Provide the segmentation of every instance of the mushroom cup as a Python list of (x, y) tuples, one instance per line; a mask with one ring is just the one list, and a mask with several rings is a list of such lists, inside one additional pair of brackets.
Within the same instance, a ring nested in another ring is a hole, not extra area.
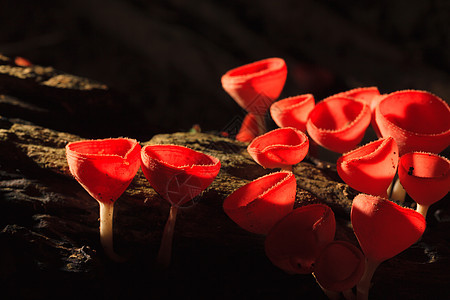
[(362, 87), (356, 88), (336, 94), (329, 97), (345, 97), (352, 98), (356, 100), (364, 102), (370, 106), (372, 111), (376, 106), (378, 98), (380, 95), (378, 88), (373, 86), (374, 87)]
[(269, 107), (279, 96), (284, 86), (287, 75), (287, 69), (285, 61), (280, 58), (268, 58), (241, 66), (228, 71), (221, 78), (222, 87), (235, 101), (238, 104), (249, 113), (253, 114), (257, 121), (259, 130), (258, 136), (266, 131), (265, 116)]
[(446, 158), (433, 153), (415, 152), (411, 152), (403, 155), (400, 160), (398, 172), (400, 182), (406, 191), (417, 204), (417, 211), (426, 217), (429, 206), (446, 196), (450, 188), (450, 161)]
[(392, 137), (388, 137), (377, 140), (360, 147), (345, 154), (338, 159), (336, 165), (339, 176), (351, 187), (363, 193), (387, 197), (387, 192), (388, 188), (395, 176), (397, 169), (399, 155), (398, 154), (398, 148), (395, 141)]
[(352, 98), (356, 100), (361, 101), (365, 103), (370, 107), (371, 113), (371, 124), (377, 136), (381, 138), (381, 135), (375, 121), (375, 109), (382, 97), (377, 87), (360, 87), (336, 94), (335, 96), (340, 96)]
[(333, 211), (327, 205), (321, 204), (310, 204), (295, 209), (274, 225), (266, 237), (265, 246), (265, 251), (267, 256), (273, 264), (288, 273), (293, 274), (308, 274), (313, 272), (315, 262), (323, 247), (334, 239), (336, 228), (336, 223)]
[(344, 153), (353, 149), (359, 144), (363, 137), (366, 129), (370, 123), (371, 116), (369, 106), (365, 103), (351, 98), (334, 96), (336, 97), (330, 97), (318, 103), (311, 112), (306, 126), (309, 136), (318, 144), (325, 148), (338, 153)]
[(365, 264), (365, 258), (363, 253), (357, 247), (350, 243), (345, 241), (332, 241), (323, 248), (320, 254), (317, 258), (314, 267), (314, 275), (320, 286), (326, 290), (337, 292), (344, 292), (354, 287), (360, 280), (364, 272)]
[(382, 97), (377, 106), (375, 112), (375, 120), (382, 136), (385, 137), (392, 136), (396, 141), (399, 148), (399, 155), (401, 156), (409, 152), (419, 151), (435, 153), (439, 153), (445, 149), (450, 143), (450, 108), (448, 104), (440, 98), (426, 91), (408, 90), (404, 90), (391, 93)]
[(315, 106), (314, 98), (312, 94), (304, 94), (283, 99), (273, 103), (270, 108), (270, 113), (272, 118), (276, 124), (280, 127), (292, 127), (297, 129), (303, 132), (306, 132), (306, 124), (310, 113)]
[(290, 171), (292, 170), (292, 166), (298, 163), (304, 159), (308, 152), (309, 146), (309, 141), (306, 134), (294, 128), (286, 127), (276, 129), (257, 137), (251, 142), (247, 148), (247, 151), (256, 162), (265, 168), (281, 168)]
[(235, 68), (225, 73), (221, 79), (222, 85), (225, 91), (244, 109), (257, 115), (265, 114), (272, 103), (280, 95), (285, 83), (287, 75), (287, 68), (284, 60), (280, 58), (268, 58)]
[(212, 183), (219, 172), (220, 168), (220, 161), (214, 157), (191, 149), (186, 147), (175, 145), (148, 145), (142, 148), (141, 157), (143, 173), (153, 188), (166, 200), (172, 205), (177, 206), (182, 206), (198, 195)]
[(141, 148), (136, 140), (121, 138), (115, 139), (85, 140), (69, 143), (66, 147), (66, 155), (70, 171), (78, 182), (83, 186), (90, 195), (100, 203), (108, 203), (115, 202), (120, 195), (124, 192), (137, 172), (140, 166), (139, 155)]
[(296, 181), (293, 173), (283, 171), (269, 174), (261, 177), (241, 187), (235, 191), (224, 200), (223, 205), (224, 212), (237, 224), (242, 228), (250, 232), (258, 234), (267, 234), (272, 227), (281, 219), (293, 210), (296, 192)]

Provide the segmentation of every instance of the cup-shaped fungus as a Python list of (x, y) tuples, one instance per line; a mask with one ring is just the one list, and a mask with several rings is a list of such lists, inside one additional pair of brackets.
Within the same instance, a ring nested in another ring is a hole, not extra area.
[(396, 141), (399, 148), (399, 155), (401, 156), (406, 153), (416, 151), (439, 153), (447, 147), (450, 143), (450, 108), (448, 104), (438, 97), (426, 91), (405, 90), (391, 93), (383, 97), (376, 108), (375, 115), (375, 119), (378, 127), (383, 137), (392, 136)]
[(361, 87), (342, 92), (330, 97), (338, 96), (342, 96), (352, 98), (366, 103), (370, 107), (371, 113), (371, 124), (374, 130), (378, 137), (381, 137), (381, 135), (375, 121), (375, 110), (378, 103), (381, 99), (380, 93), (377, 87)]
[(258, 135), (265, 132), (265, 125), (264, 118), (268, 109), (274, 100), (278, 98), (284, 86), (287, 75), (287, 68), (284, 60), (280, 58), (268, 58), (241, 66), (228, 71), (221, 77), (222, 86), (227, 93), (244, 109), (248, 112), (253, 114), (257, 118), (258, 126), (261, 131)]
[(75, 178), (92, 197), (98, 201), (100, 208), (100, 240), (106, 254), (112, 259), (118, 261), (123, 260), (114, 252), (113, 245), (113, 215), (114, 203), (126, 189), (139, 169), (140, 165), (140, 152), (141, 148), (136, 140), (124, 138), (116, 138), (118, 139), (86, 140), (69, 143), (66, 147), (66, 155), (70, 171)]
[(167, 201), (171, 204), (169, 217), (165, 226), (157, 261), (160, 267), (164, 269), (168, 267), (170, 263), (173, 235), (177, 212), (179, 207), (191, 200), (198, 195), (211, 184), (219, 172), (221, 164), (217, 158), (182, 146), (172, 145), (148, 145), (142, 148), (141, 155), (141, 163), (143, 172), (152, 187)]
[(380, 263), (398, 254), (408, 248), (418, 240), (422, 235), (426, 227), (426, 222), (424, 217), (419, 213), (411, 209), (402, 207), (384, 198), (365, 194), (359, 194), (354, 198), (351, 211), (351, 220), (354, 232), (365, 255), (366, 261), (366, 265), (364, 274), (357, 286), (357, 299), (367, 299), (371, 280), (375, 271)]
[(304, 94), (283, 99), (273, 103), (270, 108), (270, 113), (272, 118), (276, 124), (280, 127), (293, 127), (303, 132), (306, 132), (306, 124), (310, 113), (315, 106), (314, 98), (312, 94)]
[(348, 152), (356, 147), (362, 139), (366, 129), (370, 123), (371, 116), (369, 106), (363, 102), (351, 98), (334, 96), (326, 99), (318, 103), (310, 113), (308, 121), (306, 125), (308, 133), (313, 140), (323, 147), (335, 152), (342, 153)]
[(398, 161), (398, 148), (395, 141), (392, 137), (377, 140), (349, 152), (339, 158), (336, 165), (339, 176), (351, 187), (363, 193), (387, 197), (387, 190), (396, 173)]
[(226, 214), (237, 224), (242, 228), (253, 233), (260, 234), (267, 234), (273, 225), (293, 210), (296, 192), (296, 179), (292, 172), (281, 171), (263, 176), (241, 187), (228, 196), (223, 203), (223, 208)]
[(417, 204), (416, 211), (420, 212), (425, 218), (427, 213), (429, 206), (443, 198), (448, 193), (450, 186), (450, 161), (446, 158), (432, 153), (416, 152), (411, 152), (403, 155), (400, 159), (398, 173), (400, 182), (406, 191)]
[(265, 251), (267, 256), (274, 265), (291, 274), (307, 274), (312, 273), (316, 259), (323, 247), (334, 239), (336, 228), (336, 224), (334, 214), (329, 206), (322, 204), (312, 204), (297, 208), (275, 224), (268, 234), (265, 241)]
[(265, 130), (258, 127), (262, 124), (258, 124), (258, 118), (255, 114), (251, 113), (248, 113), (245, 117), (243, 121), (240, 129), (236, 136), (236, 140), (243, 142), (250, 142), (262, 132), (266, 131)]
[(319, 285), (323, 288), (325, 292), (329, 291), (336, 292), (347, 292), (355, 286), (360, 280), (364, 272), (365, 262), (364, 254), (357, 247), (350, 243), (345, 241), (332, 241), (323, 248), (316, 260), (314, 267), (314, 275)]
[(290, 171), (292, 170), (292, 166), (303, 160), (308, 152), (309, 146), (309, 141), (306, 134), (294, 128), (286, 127), (276, 129), (257, 137), (251, 142), (247, 148), (248, 152), (256, 162), (265, 168), (282, 168), (283, 170)]
[(361, 88), (357, 88), (342, 92), (329, 97), (346, 97), (351, 98), (364, 102), (369, 105), (369, 106), (373, 112), (377, 104), (377, 100), (379, 99), (380, 93), (377, 87), (359, 87)]

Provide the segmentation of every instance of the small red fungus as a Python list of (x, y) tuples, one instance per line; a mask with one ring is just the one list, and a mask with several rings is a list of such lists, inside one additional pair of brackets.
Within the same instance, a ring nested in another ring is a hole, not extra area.
[(398, 148), (395, 141), (392, 137), (387, 137), (370, 143), (351, 151), (345, 154), (338, 159), (336, 165), (339, 176), (351, 187), (363, 193), (387, 197), (387, 190), (396, 173), (398, 161)]
[(265, 245), (265, 251), (267, 256), (274, 265), (287, 272), (293, 274), (305, 274), (312, 273), (314, 264), (323, 247), (334, 239), (336, 228), (336, 224), (334, 214), (329, 206), (322, 204), (311, 204), (297, 208), (290, 213), (273, 226), (266, 238)]
[(310, 113), (315, 106), (314, 98), (312, 94), (303, 94), (305, 95), (300, 95), (283, 99), (273, 103), (270, 108), (270, 113), (272, 118), (276, 124), (280, 127), (293, 127), (303, 132), (306, 132), (306, 124)]
[(448, 104), (438, 97), (426, 91), (405, 90), (391, 93), (383, 97), (380, 101), (375, 112), (375, 119), (378, 127), (383, 137), (392, 136), (397, 142), (401, 156), (406, 153), (416, 151), (439, 153), (447, 147), (450, 143), (450, 108)]
[(287, 75), (287, 68), (284, 60), (280, 58), (268, 58), (238, 67), (228, 71), (221, 78), (222, 85), (225, 91), (244, 109), (248, 112), (254, 114), (257, 118), (259, 126), (262, 130), (258, 135), (265, 132), (264, 117), (268, 109), (274, 100), (278, 98), (284, 86)]
[(33, 65), (29, 60), (23, 57), (18, 56), (16, 57), (15, 57), (14, 61), (17, 66), (25, 67), (29, 67)]
[(166, 200), (171, 204), (171, 207), (168, 220), (164, 229), (161, 245), (158, 256), (157, 261), (159, 265), (162, 269), (166, 269), (170, 265), (173, 235), (178, 207), (188, 202), (198, 195), (211, 184), (219, 172), (220, 168), (220, 161), (214, 157), (182, 146), (172, 145), (146, 145), (141, 152), (141, 163), (143, 172), (152, 187)]
[(247, 148), (248, 152), (256, 162), (265, 168), (281, 168), (287, 171), (292, 171), (292, 166), (303, 160), (308, 152), (309, 146), (309, 141), (307, 136), (302, 132), (294, 128), (286, 127), (282, 127), (271, 131), (254, 139)]
[(314, 276), (321, 287), (326, 290), (337, 292), (342, 292), (347, 291), (356, 285), (360, 280), (364, 272), (365, 262), (364, 254), (357, 247), (350, 243), (345, 241), (332, 241), (324, 247), (315, 261), (314, 270)]
[(380, 95), (380, 93), (377, 87), (359, 87), (361, 88), (357, 88), (342, 92), (329, 97), (329, 98), (334, 97), (346, 97), (351, 98), (364, 102), (369, 105), (369, 106), (373, 112), (375, 108)]
[(166, 200), (175, 206), (180, 206), (186, 203), (199, 194), (211, 184), (218, 173), (220, 169), (220, 161), (216, 158), (194, 150), (182, 146), (172, 145), (147, 145), (142, 150), (141, 156), (143, 173), (153, 188)]
[(237, 224), (244, 229), (253, 233), (260, 234), (267, 234), (273, 225), (293, 210), (296, 192), (296, 180), (293, 173), (282, 171), (263, 176), (241, 187), (228, 196), (223, 203), (223, 208), (226, 214)]
[(426, 225), (425, 220), (423, 216), (411, 209), (400, 206), (384, 198), (365, 194), (359, 194), (354, 198), (351, 213), (351, 219), (354, 230), (363, 251), (368, 258), (381, 262), (398, 254), (413, 244), (421, 237)]
[(367, 299), (371, 280), (375, 271), (380, 263), (398, 254), (408, 248), (418, 240), (422, 235), (426, 227), (425, 218), (419, 213), (411, 209), (402, 207), (384, 198), (365, 194), (359, 194), (354, 198), (351, 211), (351, 220), (353, 229), (366, 258), (366, 265), (364, 275), (357, 287), (357, 299)]
[[(257, 120), (261, 118), (260, 117), (252, 113), (248, 113), (245, 117), (243, 121), (240, 129), (237, 135), (236, 136), (236, 140), (243, 142), (250, 142), (257, 136), (265, 131), (265, 122), (264, 118), (261, 120)], [(261, 129), (260, 126), (264, 126)]]
[(323, 147), (335, 152), (342, 153), (348, 152), (356, 147), (362, 139), (371, 119), (369, 106), (363, 102), (355, 100), (351, 98), (341, 97), (331, 97), (319, 102), (311, 112), (306, 126), (308, 133), (313, 140)]
[(446, 158), (432, 153), (416, 152), (411, 152), (404, 155), (400, 158), (399, 169), (398, 171), (399, 179), (406, 191), (417, 204), (417, 211), (426, 217), (429, 206), (443, 198), (448, 193), (450, 186), (450, 161)]
[(330, 97), (339, 96), (347, 97), (364, 102), (370, 107), (371, 113), (371, 124), (374, 130), (378, 137), (381, 137), (381, 135), (375, 121), (375, 109), (382, 97), (377, 87), (360, 87), (362, 88), (357, 88), (343, 92), (342, 92)]
[(123, 261), (113, 250), (113, 213), (114, 203), (126, 189), (139, 169), (140, 165), (140, 146), (136, 140), (121, 138), (116, 139), (86, 140), (69, 143), (66, 147), (66, 153), (69, 169), (75, 178), (91, 196), (99, 202), (100, 208), (100, 236), (101, 242), (106, 254), (113, 260)]

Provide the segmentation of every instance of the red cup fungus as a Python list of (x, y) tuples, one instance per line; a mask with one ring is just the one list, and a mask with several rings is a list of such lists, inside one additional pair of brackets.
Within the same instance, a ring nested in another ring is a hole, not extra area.
[(359, 194), (354, 198), (351, 211), (351, 220), (353, 229), (366, 258), (366, 266), (364, 275), (357, 287), (357, 299), (367, 299), (371, 280), (375, 271), (380, 263), (396, 255), (405, 250), (415, 243), (422, 235), (426, 227), (426, 222), (424, 217), (419, 213), (411, 209), (402, 207), (384, 198), (365, 194)]
[(303, 132), (306, 132), (306, 124), (310, 113), (315, 106), (314, 98), (312, 94), (304, 94), (283, 99), (273, 103), (270, 108), (270, 113), (272, 118), (276, 124), (280, 127), (292, 127), (297, 129)]
[(293, 210), (296, 192), (296, 180), (293, 173), (282, 171), (263, 176), (241, 187), (228, 196), (223, 203), (224, 212), (237, 224), (242, 228), (250, 232), (258, 234), (267, 234), (273, 225)]
[(199, 194), (211, 184), (217, 175), (220, 169), (220, 161), (216, 158), (194, 150), (182, 146), (172, 145), (148, 145), (142, 148), (141, 156), (143, 173), (153, 188), (166, 200), (175, 206), (181, 206), (186, 203)]
[(439, 153), (445, 149), (450, 143), (450, 108), (448, 104), (438, 97), (426, 91), (408, 90), (404, 90), (391, 93), (382, 97), (376, 108), (375, 115), (376, 123), (383, 137), (392, 136), (396, 141), (399, 148), (400, 156), (409, 152), (418, 151)]
[(354, 198), (351, 213), (351, 219), (354, 230), (363, 251), (366, 257), (381, 262), (390, 258), (398, 254), (416, 242), (421, 236), (425, 229), (426, 225), (425, 220), (422, 215), (409, 208), (402, 207), (384, 198), (365, 194), (359, 194)]
[(375, 121), (375, 109), (382, 97), (377, 87), (360, 87), (336, 94), (335, 96), (340, 96), (352, 98), (366, 103), (370, 107), (371, 113), (371, 124), (377, 136), (381, 138), (381, 135)]
[(248, 152), (256, 162), (265, 168), (282, 168), (283, 170), (292, 171), (292, 166), (298, 163), (304, 159), (308, 152), (309, 146), (309, 141), (306, 134), (294, 128), (286, 127), (276, 129), (257, 137), (251, 142), (247, 148)]
[(287, 68), (284, 60), (280, 58), (268, 58), (241, 66), (228, 71), (221, 77), (222, 86), (227, 93), (244, 109), (248, 112), (254, 114), (257, 118), (259, 126), (257, 127), (262, 130), (258, 135), (265, 132), (265, 128), (264, 117), (268, 109), (274, 100), (278, 98), (284, 86), (287, 75)]
[(342, 153), (348, 152), (356, 147), (362, 139), (366, 129), (370, 123), (371, 116), (369, 106), (363, 102), (352, 99), (352, 98), (332, 96), (316, 104), (315, 108), (310, 113), (308, 121), (306, 125), (309, 136), (317, 143), (323, 147), (335, 152)]
[(259, 126), (264, 125), (265, 127), (265, 121), (263, 120), (259, 120), (258, 116), (252, 113), (248, 113), (245, 117), (243, 121), (240, 129), (237, 135), (236, 136), (236, 140), (243, 142), (250, 142), (261, 133), (265, 132), (265, 128), (259, 128)]
[(392, 137), (388, 137), (377, 140), (349, 152), (340, 157), (337, 161), (337, 171), (342, 180), (351, 187), (363, 193), (387, 197), (387, 190), (393, 179), (397, 171), (398, 159), (398, 148), (395, 141)]
[(436, 154), (420, 152), (411, 152), (403, 155), (400, 160), (398, 172), (400, 182), (408, 194), (417, 204), (416, 211), (420, 212), (425, 218), (429, 206), (440, 200), (448, 193), (450, 186), (450, 161), (446, 158)]
[(357, 88), (342, 92), (329, 97), (329, 98), (334, 97), (345, 97), (364, 102), (370, 107), (372, 112), (373, 112), (377, 104), (379, 99), (380, 93), (377, 87), (359, 87), (361, 88)]
[(15, 57), (14, 61), (17, 66), (24, 67), (31, 67), (33, 64), (27, 59), (23, 57), (18, 56), (16, 57)]
[(337, 292), (344, 292), (354, 287), (360, 280), (364, 272), (365, 262), (365, 258), (363, 253), (357, 247), (350, 243), (345, 241), (332, 241), (325, 246), (320, 253), (315, 262), (314, 269), (314, 276), (321, 287), (326, 290)]
[(159, 265), (162, 269), (166, 269), (170, 264), (173, 234), (178, 208), (198, 195), (211, 184), (219, 172), (221, 164), (217, 158), (182, 146), (172, 145), (146, 145), (141, 152), (141, 163), (143, 172), (152, 187), (166, 200), (171, 204), (171, 207), (168, 220), (165, 227), (157, 261)]
[(112, 259), (118, 261), (123, 261), (113, 250), (113, 213), (114, 203), (126, 189), (139, 169), (140, 165), (140, 152), (141, 148), (136, 140), (124, 138), (115, 138), (117, 139), (86, 140), (70, 143), (66, 145), (66, 155), (70, 171), (76, 179), (91, 196), (99, 202), (100, 208), (100, 235), (101, 243), (107, 255)]
[(273, 264), (288, 273), (293, 274), (308, 274), (313, 272), (314, 264), (323, 247), (334, 239), (336, 228), (336, 224), (334, 214), (329, 206), (322, 204), (309, 204), (295, 209), (274, 225), (266, 237), (265, 246), (265, 251), (267, 256)]

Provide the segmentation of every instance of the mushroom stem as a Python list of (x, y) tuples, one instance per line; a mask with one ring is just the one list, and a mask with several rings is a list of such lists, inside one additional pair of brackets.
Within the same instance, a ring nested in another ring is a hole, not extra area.
[(258, 131), (258, 132), (257, 136), (261, 135), (265, 133), (266, 133), (266, 126), (265, 115), (263, 114), (255, 114), (255, 120), (257, 125)]
[(396, 180), (391, 181), (391, 182), (388, 188), (387, 189), (387, 194), (389, 198), (392, 193), (394, 182)]
[(163, 234), (160, 248), (158, 253), (157, 262), (158, 266), (163, 270), (165, 270), (169, 267), (171, 259), (172, 247), (173, 236), (177, 213), (178, 209), (178, 205), (172, 205), (170, 209), (170, 213), (165, 226)]
[(406, 194), (406, 192), (402, 185), (401, 184), (399, 179), (397, 178), (394, 185), (393, 186), (391, 194), (391, 199), (395, 201), (403, 202), (405, 198)]
[(368, 299), (369, 291), (371, 285), (371, 281), (374, 274), (376, 270), (381, 262), (366, 258), (365, 266), (365, 270), (363, 275), (360, 281), (357, 286), (357, 294), (356, 299), (359, 300), (366, 300)]
[(114, 252), (113, 243), (113, 220), (114, 206), (114, 202), (99, 202), (100, 212), (100, 238), (101, 244), (107, 256), (111, 259), (117, 262), (124, 262), (125, 260), (124, 258), (118, 255)]
[(424, 216), (424, 218), (426, 218), (428, 209), (429, 209), (429, 205), (424, 205), (417, 203), (415, 204), (417, 204), (416, 209), (416, 211)]

